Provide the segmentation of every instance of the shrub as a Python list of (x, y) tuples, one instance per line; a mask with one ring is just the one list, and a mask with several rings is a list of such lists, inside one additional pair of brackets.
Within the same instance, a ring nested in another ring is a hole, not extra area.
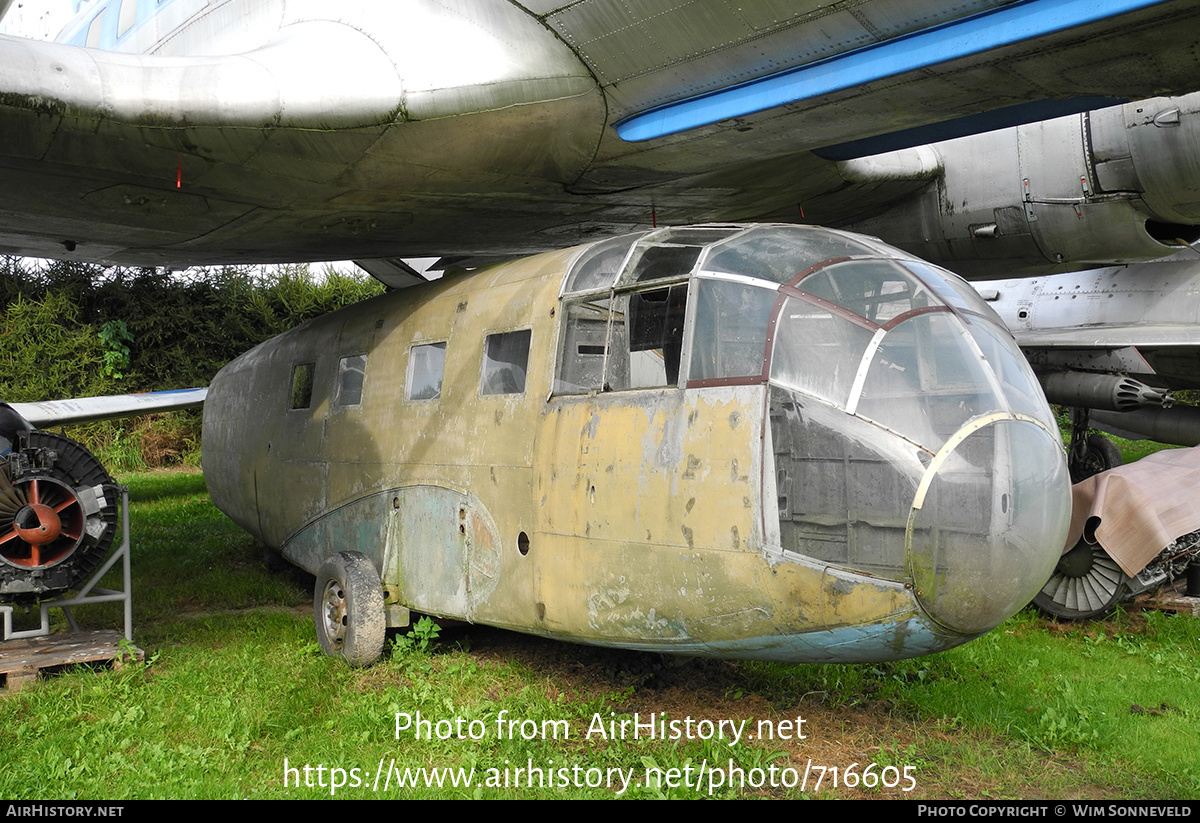
[[(0, 399), (16, 402), (205, 386), (225, 363), (261, 342), (317, 316), (383, 292), (383, 286), (366, 275), (357, 277), (332, 271), (317, 274), (304, 264), (262, 269), (223, 267), (190, 270), (178, 275), (155, 269), (110, 268), (64, 261), (43, 263), (17, 258), (0, 258)], [(115, 468), (127, 470), (196, 461), (201, 419), (198, 413), (180, 413), (70, 427), (68, 435), (80, 440)]]

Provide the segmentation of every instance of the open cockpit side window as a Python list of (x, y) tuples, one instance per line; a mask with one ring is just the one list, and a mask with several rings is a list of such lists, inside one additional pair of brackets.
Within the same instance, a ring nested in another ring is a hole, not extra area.
[(683, 283), (664, 288), (634, 292), (626, 296), (627, 304), (626, 308), (629, 369), (627, 384), (619, 388), (636, 388), (678, 385), (687, 301), (687, 284)]
[(575, 262), (565, 281), (561, 315), (563, 326), (554, 393), (561, 394), (677, 386), (688, 376), (681, 371), (685, 345), (685, 331), (691, 277), (706, 245), (738, 232), (726, 226), (664, 230), (595, 244)]
[(566, 394), (679, 385), (688, 285), (682, 282), (656, 287), (644, 287), (565, 300), (562, 311), (564, 326), (555, 393)]

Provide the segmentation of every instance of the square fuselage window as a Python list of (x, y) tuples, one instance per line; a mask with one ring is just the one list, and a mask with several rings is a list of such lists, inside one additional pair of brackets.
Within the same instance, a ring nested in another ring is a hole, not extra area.
[(313, 387), (314, 363), (302, 363), (294, 366), (292, 377), (290, 401), (290, 409), (306, 409), (311, 406)]
[(410, 348), (409, 366), (406, 393), (406, 400), (434, 400), (440, 397), (444, 372), (446, 352), (446, 342), (414, 345)]
[(531, 329), (487, 335), (485, 343), (480, 393), (484, 395), (489, 395), (523, 393), (525, 389), (529, 350), (531, 338)]

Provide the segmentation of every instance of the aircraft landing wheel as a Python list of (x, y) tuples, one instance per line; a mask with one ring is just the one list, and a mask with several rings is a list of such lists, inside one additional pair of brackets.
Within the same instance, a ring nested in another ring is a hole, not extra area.
[(1042, 590), (1034, 597), (1033, 602), (1039, 609), (1053, 616), (1069, 620), (1101, 618), (1119, 601), (1126, 591), (1127, 577), (1118, 565), (1098, 544), (1092, 546), (1081, 539), (1075, 547), (1061, 558), (1054, 572)]
[(1119, 449), (1110, 439), (1099, 433), (1092, 433), (1087, 436), (1081, 450), (1072, 449), (1069, 458), (1069, 466), (1072, 483), (1078, 483), (1091, 476), (1122, 465), (1123, 461)]
[(325, 560), (317, 574), (314, 592), (314, 619), (318, 641), (326, 654), (343, 658), (352, 665), (360, 667), (370, 665), (382, 654), (386, 630), (383, 595), (381, 581), (370, 560), (360, 552), (339, 552)]

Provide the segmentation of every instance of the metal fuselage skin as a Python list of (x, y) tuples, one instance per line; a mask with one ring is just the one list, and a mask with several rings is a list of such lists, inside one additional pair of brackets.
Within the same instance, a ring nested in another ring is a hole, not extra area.
[[(310, 572), (335, 551), (360, 550), (378, 569), (388, 602), (420, 612), (586, 643), (687, 654), (785, 660), (857, 661), (910, 657), (957, 645), (997, 625), (1036, 592), (1057, 560), (1065, 527), (1068, 486), (1047, 410), (1018, 351), (981, 353), (970, 325), (1000, 326), (978, 297), (968, 310), (946, 305), (891, 257), (904, 255), (867, 238), (795, 226), (665, 230), (542, 255), (392, 294), (328, 315), (267, 342), (227, 366), (212, 383), (205, 409), (204, 467), (212, 498), (237, 522)], [(867, 289), (876, 323), (804, 289), (818, 275), (848, 291), (883, 270), (882, 280)], [(727, 272), (769, 247), (783, 277)], [(908, 289), (922, 306), (882, 317), (879, 296)], [(526, 345), (527, 358), (515, 368), (494, 369), (512, 340)], [(988, 363), (997, 375), (969, 385), (970, 360)], [(831, 379), (789, 376), (790, 362)], [(1003, 398), (1018, 383), (1032, 406)], [(919, 351), (929, 358), (924, 366), (903, 359)]]
[[(1187, 404), (1165, 405), (1129, 392), (1128, 377), (1157, 390), (1194, 390), (1200, 387), (1200, 260), (1193, 251), (1169, 259), (1041, 277), (979, 283), (979, 291), (1005, 322), (1043, 382), (1053, 402), (1092, 409), (1091, 425), (1119, 436), (1189, 446), (1200, 444), (1200, 410)], [(1120, 404), (1104, 401), (1114, 388), (1123, 392)]]
[[(1145, 231), (1147, 208), (1157, 222), (1197, 224), (1195, 186), (1173, 171), (1195, 146), (1195, 110), (1180, 104), (1177, 118), (1157, 116), (1176, 104), (1115, 116), (1092, 114), (1092, 128), (1026, 129), (948, 147), (938, 183), (925, 163), (836, 166), (835, 162), (1115, 100), (1195, 91), (1197, 6), (1189, 0), (1116, 0), (1096, 4), (1000, 0), (743, 4), (710, 0), (673, 8), (595, 0), (555, 4), (509, 0), (341, 0), (104, 0), (86, 5), (54, 44), (0, 36), (0, 174), (7, 197), (0, 218), (0, 252), (141, 266), (443, 256), (474, 265), (603, 237), (652, 224), (756, 219), (857, 227), (921, 254), (1004, 277), (1016, 270), (1160, 255), (1162, 245)], [(676, 134), (623, 140), (627, 125), (680, 103), (731, 99), (765, 111), (715, 109)], [(760, 82), (782, 82), (796, 93), (759, 99)], [(862, 222), (892, 208), (874, 227)]]
[(1200, 389), (1200, 258), (1192, 252), (1172, 259), (1036, 278), (995, 281), (978, 284), (978, 290), (993, 307), (1034, 362), (1035, 369), (1075, 369), (1129, 374), (1149, 384), (1174, 389)]
[(1200, 238), (1200, 92), (1176, 98), (1155, 98), (961, 138), (894, 153), (845, 161), (838, 167), (846, 178), (860, 184), (926, 177), (932, 182), (920, 193), (902, 200), (881, 214), (841, 224), (844, 228), (869, 233), (949, 268), (969, 279), (1010, 278), (1017, 274), (1050, 274), (1099, 265), (1154, 260)]

